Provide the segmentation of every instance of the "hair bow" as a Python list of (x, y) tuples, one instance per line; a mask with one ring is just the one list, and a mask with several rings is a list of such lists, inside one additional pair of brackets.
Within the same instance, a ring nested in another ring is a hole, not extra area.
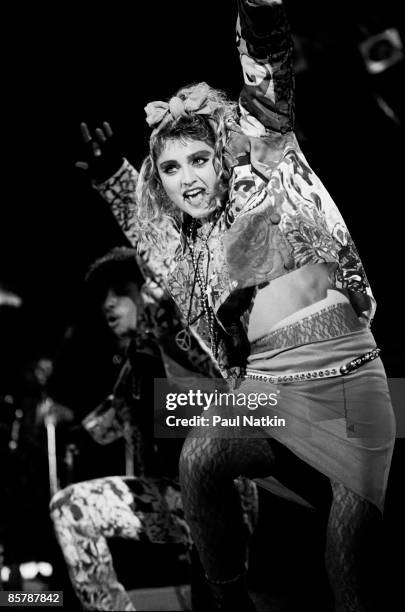
[(189, 113), (204, 114), (211, 114), (215, 109), (219, 107), (219, 104), (213, 101), (208, 99), (209, 87), (206, 83), (201, 83), (183, 91), (184, 100), (178, 96), (172, 97), (169, 102), (155, 101), (147, 104), (145, 108), (146, 116), (146, 120), (149, 126), (155, 128), (155, 130), (160, 129), (172, 119), (176, 119)]

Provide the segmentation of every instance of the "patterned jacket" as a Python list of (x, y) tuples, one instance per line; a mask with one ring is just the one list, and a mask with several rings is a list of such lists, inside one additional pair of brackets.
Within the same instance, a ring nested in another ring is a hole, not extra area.
[[(228, 200), (224, 211), (209, 237), (210, 260), (207, 264), (207, 276), (217, 320), (223, 330), (218, 362), (226, 376), (235, 367), (244, 366), (249, 350), (246, 333), (252, 301), (257, 290), (273, 280), (308, 264), (329, 263), (334, 275), (333, 284), (336, 288), (348, 290), (354, 310), (371, 322), (375, 308), (373, 296), (357, 251), (342, 217), (331, 197), (304, 157), (293, 131), (294, 116), (293, 101), (292, 43), (281, 0), (238, 0), (237, 44), (245, 83), (240, 96), (240, 121), (230, 125), (225, 160), (231, 171)], [(137, 231), (137, 205), (135, 199), (136, 171), (126, 160), (119, 172), (97, 187), (101, 194), (110, 204), (122, 228), (132, 243), (137, 245), (147, 264), (155, 273), (163, 278), (184, 316), (193, 322), (193, 329), (204, 339), (209, 338), (206, 323), (202, 316), (199, 289), (196, 285), (191, 257), (185, 241), (185, 233), (189, 219), (179, 229), (168, 225), (164, 229), (167, 239), (152, 248)], [(197, 232), (197, 240), (203, 238), (207, 228), (204, 224)]]

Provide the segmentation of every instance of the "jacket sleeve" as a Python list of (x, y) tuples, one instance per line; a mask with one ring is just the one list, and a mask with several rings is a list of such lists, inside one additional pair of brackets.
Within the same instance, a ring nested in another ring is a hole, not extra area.
[(132, 389), (132, 370), (130, 362), (128, 358), (122, 367), (115, 384), (112, 394), (107, 397), (92, 411), (82, 420), (82, 425), (96, 442), (103, 445), (108, 444), (124, 436), (129, 423), (130, 408), (127, 399), (129, 395), (128, 389)]
[(125, 159), (123, 164), (115, 174), (102, 183), (95, 183), (94, 187), (105, 201), (110, 205), (111, 209), (119, 224), (132, 246), (136, 248), (145, 266), (144, 272), (147, 277), (151, 276), (161, 281), (165, 279), (173, 265), (175, 252), (179, 242), (179, 233), (172, 224), (166, 222), (162, 225), (161, 240), (155, 244), (146, 241), (140, 229), (138, 207), (136, 199), (136, 186), (139, 175), (136, 169)]
[(124, 436), (125, 428), (125, 424), (118, 416), (119, 412), (116, 398), (111, 394), (95, 409), (88, 414), (82, 421), (82, 425), (97, 444), (105, 445), (109, 444)]
[(135, 195), (136, 186), (139, 174), (133, 166), (125, 159), (119, 170), (104, 182), (94, 182), (93, 186), (98, 191), (101, 196), (109, 205), (121, 228), (124, 232), (132, 245), (136, 246), (139, 240), (137, 218), (137, 205)]
[(283, 5), (281, 0), (238, 0), (237, 43), (242, 68), (244, 83), (240, 96), (241, 119), (240, 123), (244, 132), (250, 136), (263, 136), (270, 131), (285, 134), (293, 129), (294, 119), (294, 84), (292, 64), (293, 45)]

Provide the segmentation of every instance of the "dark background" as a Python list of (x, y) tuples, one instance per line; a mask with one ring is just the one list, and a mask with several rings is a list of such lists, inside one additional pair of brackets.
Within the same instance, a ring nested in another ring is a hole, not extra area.
[[(69, 3), (47, 8), (37, 5), (14, 9), (5, 22), (12, 35), (5, 56), (2, 139), (3, 154), (0, 260), (0, 283), (23, 298), (21, 309), (0, 308), (0, 393), (12, 393), (27, 362), (43, 354), (55, 360), (54, 394), (75, 410), (77, 416), (84, 415), (109, 391), (116, 370), (111, 365), (111, 348), (95, 314), (88, 312), (83, 293), (83, 277), (89, 264), (113, 246), (126, 243), (108, 208), (90, 187), (85, 173), (73, 168), (82, 151), (79, 123), (86, 120), (92, 127), (103, 121), (110, 121), (124, 154), (138, 167), (146, 151), (148, 135), (143, 108), (149, 101), (169, 98), (181, 85), (204, 80), (237, 98), (242, 82), (234, 40), (235, 4), (229, 0), (206, 0), (202, 2), (116, 2), (86, 13)], [(389, 377), (402, 377), (404, 347), (401, 262), (404, 234), (401, 216), (403, 205), (403, 60), (379, 75), (368, 74), (357, 44), (390, 26), (404, 33), (399, 14), (399, 2), (373, 4), (354, 1), (341, 3), (285, 2), (297, 43), (296, 115), (298, 137), (310, 164), (323, 180), (342, 213), (360, 253), (379, 306), (373, 328)], [(397, 502), (401, 448), (397, 447), (388, 498), (388, 522), (394, 539), (399, 521)], [(383, 97), (396, 114), (396, 120), (386, 115), (378, 104), (375, 96)], [(93, 475), (89, 462), (81, 477)]]

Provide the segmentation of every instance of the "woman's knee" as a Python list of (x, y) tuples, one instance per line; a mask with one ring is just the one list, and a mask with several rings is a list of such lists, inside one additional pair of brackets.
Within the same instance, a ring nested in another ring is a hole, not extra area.
[(213, 474), (217, 477), (236, 478), (240, 476), (252, 478), (270, 475), (274, 466), (274, 454), (268, 440), (260, 438), (219, 438), (203, 435), (194, 437), (189, 436), (184, 443), (179, 463), (180, 477), (183, 483), (190, 477), (199, 478), (204, 475)]
[(331, 481), (333, 499), (329, 517), (329, 536), (336, 537), (336, 532), (347, 539), (349, 534), (357, 534), (358, 539), (362, 533), (363, 538), (368, 534), (375, 533), (376, 537), (382, 526), (382, 513), (374, 504), (359, 495), (341, 483)]

